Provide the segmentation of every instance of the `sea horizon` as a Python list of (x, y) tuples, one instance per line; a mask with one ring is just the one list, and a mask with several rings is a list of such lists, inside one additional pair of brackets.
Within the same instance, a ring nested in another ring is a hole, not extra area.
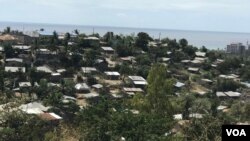
[(188, 40), (189, 44), (198, 47), (206, 46), (209, 49), (224, 49), (228, 44), (238, 42), (245, 44), (250, 40), (250, 33), (244, 32), (238, 32), (216, 31), (205, 31), (199, 30), (165, 29), (158, 28), (130, 27), (109, 26), (93, 25), (84, 25), (62, 24), (40, 23), (17, 22), (0, 21), (0, 31), (3, 31), (6, 27), (10, 26), (12, 30), (17, 30), (25, 32), (39, 30), (42, 28), (47, 32), (51, 32), (56, 31), (60, 33), (64, 33), (67, 32), (72, 33), (74, 29), (78, 29), (82, 33), (89, 35), (93, 34), (93, 30), (101, 36), (102, 36), (107, 32), (113, 32), (116, 34), (130, 35), (133, 34), (135, 35), (140, 32), (145, 32), (157, 40), (160, 36), (161, 39), (166, 38), (174, 39), (178, 40), (184, 38)]
[(30, 22), (24, 22), (8, 21), (0, 21), (0, 23), (4, 23), (21, 24), (27, 24), (44, 25), (52, 25), (56, 26), (54, 25), (63, 26), (73, 26), (80, 27), (78, 26), (89, 27), (99, 27), (116, 28), (123, 28), (128, 29), (126, 28), (135, 29), (140, 29), (157, 30), (168, 30), (179, 31), (183, 31), (200, 32), (211, 32), (228, 33), (235, 33), (246, 34), (250, 34), (250, 32), (231, 31), (223, 31), (207, 30), (200, 30), (184, 29), (174, 29), (168, 28), (146, 27), (133, 27), (119, 26), (103, 25), (92, 25), (76, 24), (71, 24), (55, 23), (46, 23)]

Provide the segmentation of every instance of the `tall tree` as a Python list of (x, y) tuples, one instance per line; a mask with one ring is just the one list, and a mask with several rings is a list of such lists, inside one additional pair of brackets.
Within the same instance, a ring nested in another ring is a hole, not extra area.
[(4, 90), (4, 72), (3, 67), (0, 67), (0, 89), (2, 93)]
[(183, 38), (184, 39), (181, 39), (180, 38), (179, 43), (183, 49), (185, 47), (188, 45), (188, 41), (187, 40)]
[(169, 97), (173, 95), (173, 81), (168, 77), (170, 77), (167, 73), (167, 69), (164, 65), (160, 64), (157, 64), (153, 66), (150, 71), (147, 79), (148, 83), (147, 94), (146, 98), (148, 102), (149, 108), (151, 111), (153, 113), (161, 115), (171, 115), (173, 111), (172, 110), (172, 106), (169, 100)]
[(138, 47), (145, 51), (149, 50), (148, 49), (148, 44), (149, 40), (153, 40), (152, 39), (147, 33), (141, 32), (137, 34), (136, 45)]
[(9, 34), (11, 32), (11, 28), (9, 26), (5, 28), (7, 29), (4, 30), (4, 33)]

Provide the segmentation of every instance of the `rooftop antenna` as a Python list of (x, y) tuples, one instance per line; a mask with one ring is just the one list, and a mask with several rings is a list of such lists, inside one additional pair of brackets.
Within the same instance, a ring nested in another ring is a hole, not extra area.
[(159, 34), (159, 41), (161, 41), (161, 31)]
[(93, 26), (93, 36), (95, 32), (95, 28)]

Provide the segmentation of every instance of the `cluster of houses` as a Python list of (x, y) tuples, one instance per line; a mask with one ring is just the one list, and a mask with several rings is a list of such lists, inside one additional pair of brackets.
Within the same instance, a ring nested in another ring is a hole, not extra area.
[[(135, 74), (127, 75), (121, 74), (113, 69), (116, 65), (125, 62), (132, 66), (132, 65), (136, 64), (135, 56), (120, 57), (115, 60), (111, 58), (116, 55), (116, 50), (109, 46), (105, 46), (106, 43), (102, 42), (98, 37), (85, 37), (86, 42), (91, 46), (94, 45), (100, 45), (101, 57), (94, 61), (98, 64), (104, 64), (108, 67), (101, 71), (98, 67), (88, 66), (82, 66), (81, 70), (71, 76), (67, 75), (68, 68), (65, 68), (60, 65), (59, 54), (57, 51), (53, 51), (46, 48), (33, 49), (30, 42), (35, 38), (46, 36), (53, 36), (53, 34), (41, 34), (38, 36), (33, 36), (23, 35), (23, 38), (12, 35), (4, 35), (0, 35), (0, 43), (12, 43), (12, 48), (18, 50), (14, 57), (10, 58), (6, 57), (4, 48), (0, 45), (0, 53), (2, 56), (1, 61), (4, 67), (4, 71), (12, 75), (18, 75), (19, 73), (28, 74), (31, 68), (35, 68), (36, 73), (41, 73), (44, 78), (49, 82), (49, 85), (54, 86), (61, 87), (60, 83), (62, 79), (72, 79), (75, 83), (74, 88), (76, 92), (75, 97), (64, 95), (64, 99), (63, 102), (74, 101), (81, 107), (86, 106), (87, 105), (86, 100), (99, 98), (103, 91), (107, 92), (111, 98), (118, 99), (126, 97), (130, 97), (138, 93), (145, 93), (145, 89), (148, 84), (147, 80), (141, 76), (133, 75)], [(189, 78), (195, 76), (199, 76), (203, 73), (202, 66), (208, 59), (205, 51), (203, 52), (197, 51), (194, 58), (190, 60), (181, 60), (180, 63), (184, 66), (183, 70), (179, 70), (175, 72), (170, 72), (176, 80), (174, 85), (176, 94), (178, 96), (185, 90), (202, 95), (207, 93), (211, 93), (211, 86), (215, 84), (216, 79), (200, 78), (190, 83)], [(58, 120), (63, 119), (58, 114), (47, 112), (48, 108), (39, 103), (33, 102), (20, 106), (21, 110), (29, 114), (36, 114), (45, 119), (54, 120), (54, 119)], [(27, 77), (23, 81), (15, 82), (10, 88), (15, 91), (16, 97), (25, 94), (29, 88), (33, 87), (33, 86)], [(234, 92), (230, 91), (228, 92), (216, 92), (217, 97), (225, 99), (226, 98), (238, 98), (244, 95), (239, 92)], [(222, 79), (231, 79), (240, 82), (239, 76), (235, 74), (226, 75), (225, 73), (217, 76)], [(168, 56), (161, 58), (161, 64), (170, 65), (172, 51), (167, 51)], [(214, 69), (224, 61), (221, 59), (218, 59), (209, 65)], [(88, 84), (86, 76), (92, 75), (97, 81), (92, 84)], [(191, 118), (202, 118), (202, 114), (196, 113), (192, 113), (188, 116)], [(178, 120), (183, 118), (178, 114), (173, 117)], [(150, 41), (150, 46), (157, 47), (156, 43)], [(70, 46), (77, 44), (71, 40), (68, 44)], [(76, 79), (79, 75), (83, 79), (81, 82)], [(183, 75), (187, 75), (189, 79), (182, 79)], [(54, 65), (49, 64), (53, 61), (59, 63)], [(58, 38), (63, 39), (63, 35)], [(223, 106), (222, 104), (219, 108), (220, 110)], [(38, 82), (34, 84), (38, 86)]]

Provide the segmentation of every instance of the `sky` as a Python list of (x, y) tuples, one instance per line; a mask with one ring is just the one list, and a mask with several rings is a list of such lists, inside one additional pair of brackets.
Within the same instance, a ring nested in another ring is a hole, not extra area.
[(61, 24), (84, 25), (114, 26), (121, 27), (157, 28), (162, 29), (198, 30), (207, 31), (247, 32), (250, 32), (250, 0), (171, 0), (0, 0), (0, 21), (22, 22), (33, 23), (48, 23)]

